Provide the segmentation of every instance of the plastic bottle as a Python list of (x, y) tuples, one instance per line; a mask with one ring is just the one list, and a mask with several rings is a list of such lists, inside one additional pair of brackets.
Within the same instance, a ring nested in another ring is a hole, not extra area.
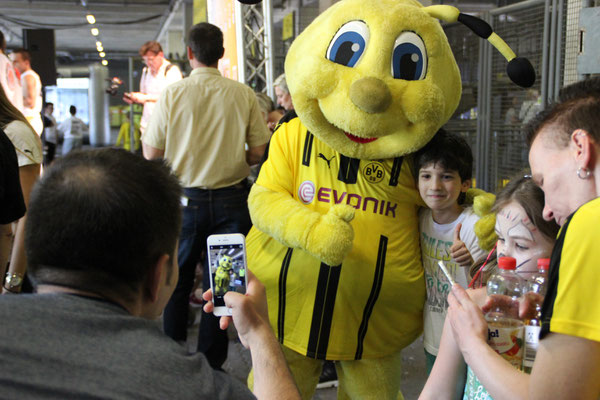
[(516, 261), (513, 257), (499, 257), (498, 262), (499, 271), (489, 279), (487, 286), (487, 295), (500, 298), (505, 297), (501, 302), (495, 302), (499, 305), (486, 313), (485, 318), (488, 323), (488, 344), (498, 353), (518, 369), (522, 369), (524, 329), (524, 325), (518, 316), (518, 302), (523, 292), (525, 282), (515, 273)]
[(526, 287), (525, 293), (531, 292), (540, 295), (539, 300), (535, 304), (535, 317), (525, 321), (525, 347), (523, 359), (523, 369), (526, 373), (530, 373), (535, 359), (539, 342), (539, 335), (541, 328), (541, 310), (543, 298), (546, 293), (546, 281), (550, 263), (550, 259), (546, 258), (537, 260), (538, 272), (531, 278)]

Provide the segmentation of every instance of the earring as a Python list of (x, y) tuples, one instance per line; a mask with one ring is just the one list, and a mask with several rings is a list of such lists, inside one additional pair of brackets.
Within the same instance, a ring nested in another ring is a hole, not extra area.
[[(577, 171), (577, 175), (580, 179), (584, 180), (589, 178), (591, 175), (591, 171), (584, 167), (580, 167)], [(586, 174), (582, 176), (581, 172), (585, 173)]]

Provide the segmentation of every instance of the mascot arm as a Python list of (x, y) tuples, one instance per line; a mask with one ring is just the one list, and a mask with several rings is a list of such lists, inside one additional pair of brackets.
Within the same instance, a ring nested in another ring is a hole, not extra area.
[(474, 231), (478, 239), (479, 247), (484, 250), (489, 251), (494, 247), (498, 238), (495, 232), (495, 225), (496, 215), (492, 211), (496, 196), (494, 194), (488, 193), (480, 189), (468, 189), (465, 204), (473, 204), (473, 210), (480, 218), (476, 223), (474, 227)]
[(255, 183), (250, 193), (248, 201), (251, 217), (254, 225), (261, 230), (287, 246), (305, 250), (326, 264), (334, 266), (340, 265), (347, 254), (351, 251), (354, 234), (350, 222), (354, 216), (354, 207), (344, 204), (333, 205), (325, 215), (321, 214), (306, 207), (286, 193), (275, 191)]

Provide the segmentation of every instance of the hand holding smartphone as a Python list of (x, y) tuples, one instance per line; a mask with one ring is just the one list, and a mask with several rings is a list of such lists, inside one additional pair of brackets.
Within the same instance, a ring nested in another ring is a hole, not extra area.
[(213, 295), (214, 315), (219, 316), (231, 316), (231, 310), (225, 304), (223, 297), (228, 291), (234, 291), (238, 293), (245, 294), (246, 290), (246, 265), (245, 236), (236, 232), (235, 234), (228, 234), (212, 235), (207, 238), (207, 247), (210, 277), (210, 283)]

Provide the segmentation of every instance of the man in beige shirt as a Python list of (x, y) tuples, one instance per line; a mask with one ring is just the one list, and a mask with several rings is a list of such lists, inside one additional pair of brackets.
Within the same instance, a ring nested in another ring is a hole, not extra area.
[[(195, 267), (200, 260), (209, 235), (219, 233), (247, 233), (251, 225), (247, 204), (248, 188), (245, 181), (249, 173), (249, 166), (260, 160), (270, 136), (254, 93), (249, 87), (221, 76), (217, 69), (218, 61), (224, 54), (222, 31), (217, 27), (207, 23), (201, 23), (192, 27), (189, 33), (187, 53), (193, 70), (188, 78), (170, 85), (161, 94), (142, 140), (144, 157), (149, 159), (160, 158), (167, 160), (184, 187), (182, 231), (179, 240), (179, 282), (164, 312), (164, 332), (178, 342), (184, 342), (187, 336), (188, 300), (193, 284)], [(226, 358), (228, 338), (219, 328), (215, 315), (203, 313), (201, 322), (198, 349), (206, 355), (213, 368), (220, 369)], [(210, 287), (208, 262), (204, 259), (203, 285), (206, 290)]]

